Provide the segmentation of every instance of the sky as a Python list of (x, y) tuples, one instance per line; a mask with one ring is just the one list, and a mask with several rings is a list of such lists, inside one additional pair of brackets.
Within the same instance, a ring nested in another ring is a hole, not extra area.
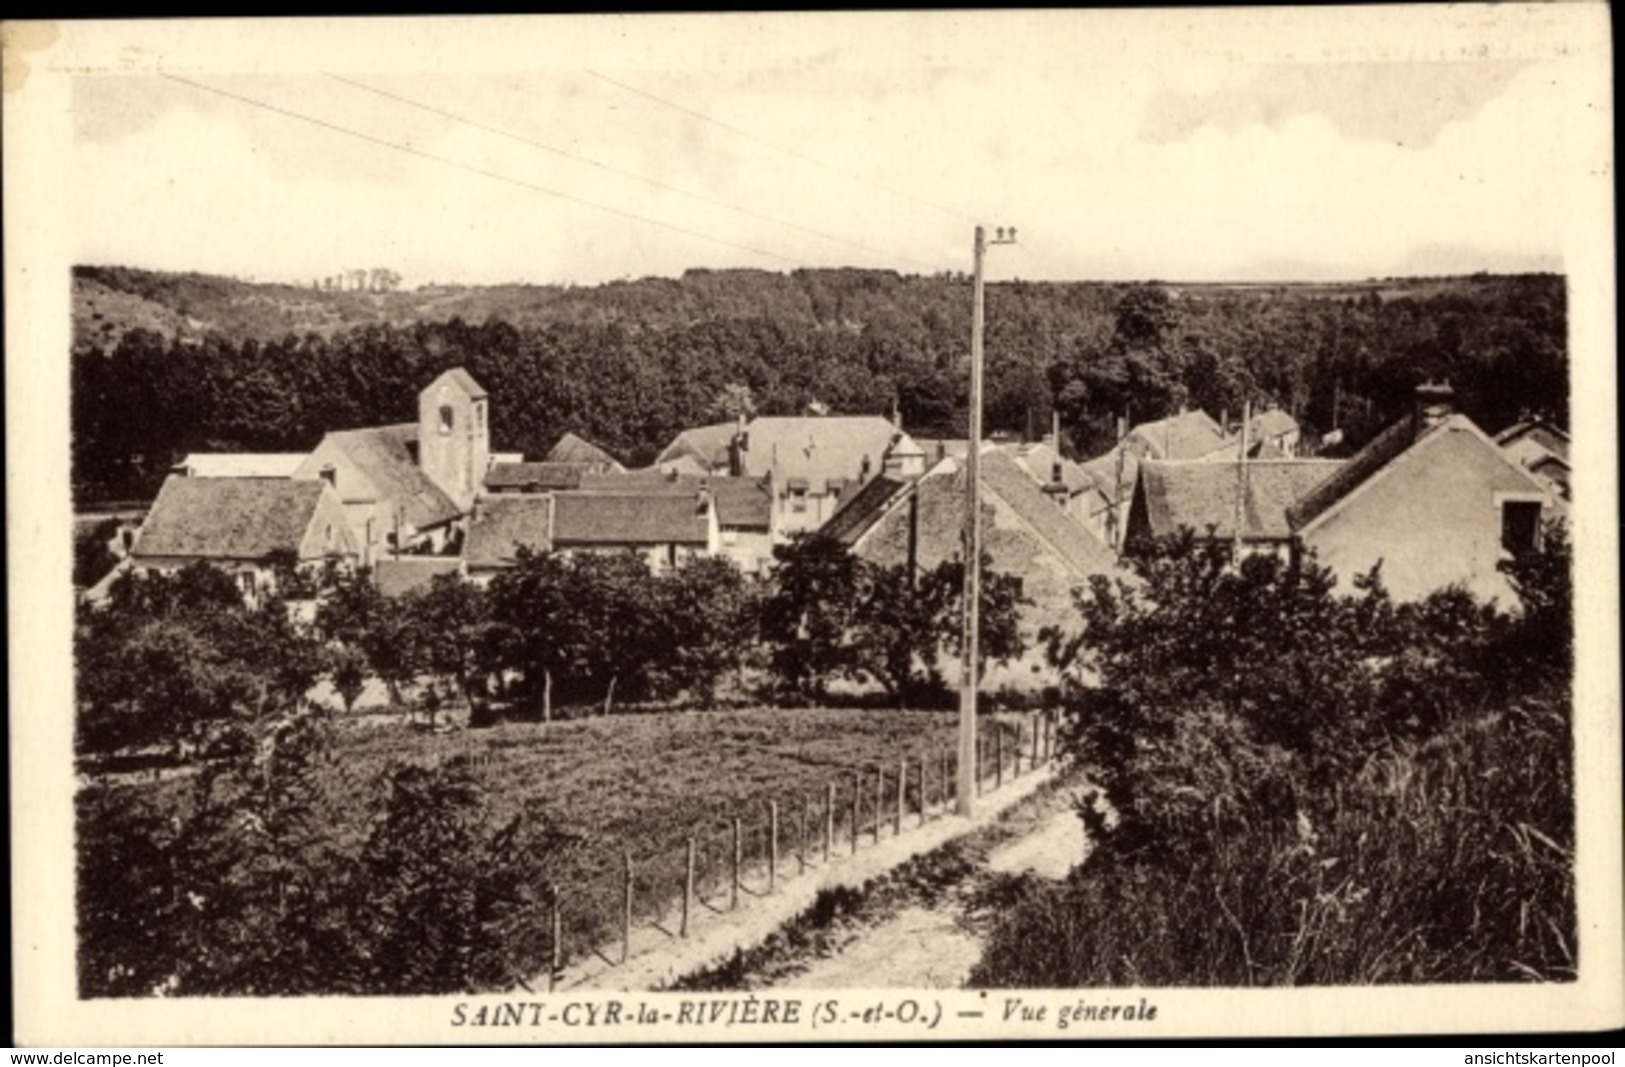
[(72, 77), (71, 224), (74, 260), (307, 283), (347, 268), (391, 267), (406, 283), (591, 283), (708, 268), (879, 267), (911, 273), (970, 270), (973, 226), (1015, 226), (1019, 240), (988, 254), (989, 277), (1042, 279), (1309, 280), (1484, 270), (1563, 269), (1566, 179), (1597, 167), (1595, 141), (1575, 134), (1595, 87), (1558, 33), (1390, 7), (1374, 18), (1330, 12), (1277, 25), (1204, 13), (975, 17), (760, 16), (733, 20), (535, 20), (504, 26), (512, 47), (483, 53), (496, 62), (452, 62), (420, 32), (381, 50), (354, 47), (354, 26), (309, 31), (321, 54), (303, 65), (192, 46)]

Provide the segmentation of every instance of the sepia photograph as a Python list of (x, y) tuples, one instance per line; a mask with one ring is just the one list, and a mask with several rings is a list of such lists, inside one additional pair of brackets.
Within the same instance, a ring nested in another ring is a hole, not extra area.
[(603, 1043), (1587, 1032), (1623, 1023), (1611, 47), (1602, 5), (4, 24), (12, 873), (18, 1044)]

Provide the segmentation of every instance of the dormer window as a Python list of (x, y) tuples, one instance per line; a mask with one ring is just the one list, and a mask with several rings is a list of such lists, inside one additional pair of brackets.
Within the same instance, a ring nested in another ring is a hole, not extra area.
[(454, 414), (452, 406), (448, 404), (442, 404), (439, 408), (439, 431), (441, 435), (448, 435), (452, 432), (454, 423)]

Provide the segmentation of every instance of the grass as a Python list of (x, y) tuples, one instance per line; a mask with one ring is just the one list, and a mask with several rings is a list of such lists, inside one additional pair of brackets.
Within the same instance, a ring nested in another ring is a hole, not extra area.
[(1168, 860), (1136, 860), (1104, 848), (1059, 887), (1010, 878), (985, 902), (996, 927), (973, 983), (993, 987), (1249, 986), (1573, 980), (1576, 973), (1572, 750), (1568, 693), (1556, 687), (1462, 719), (1433, 738), (1374, 756), (1351, 780), (1302, 784), (1317, 800), (1313, 822), (1259, 821), (1244, 831), (1215, 835), (1209, 847)]
[[(747, 892), (763, 890), (769, 841), (769, 801), (778, 802), (780, 863), (793, 863), (805, 821), (809, 853), (822, 848), (826, 788), (836, 786), (834, 817), (836, 845), (850, 841), (852, 800), (856, 783), (859, 826), (866, 835), (874, 823), (876, 769), (885, 770), (881, 812), (890, 833), (899, 759), (909, 759), (908, 812), (918, 811), (918, 760), (925, 758), (928, 799), (933, 805), (941, 797), (941, 755), (954, 744), (956, 720), (953, 712), (773, 708), (618, 715), (541, 724), (519, 722), (436, 734), (393, 724), (338, 723), (329, 762), (321, 769), (322, 814), (332, 843), (348, 852), (365, 839), (387, 769), (397, 763), (435, 764), (465, 761), (476, 772), (499, 819), (523, 811), (534, 824), (544, 824), (569, 842), (546, 876), (561, 889), (564, 957), (575, 958), (610, 941), (620, 922), (627, 856), (633, 861), (635, 920), (656, 921), (682, 893), (688, 836), (696, 837), (699, 896), (723, 904), (731, 878), (732, 820), (739, 817)], [(184, 803), (187, 779), (118, 784), (167, 805)], [(1021, 717), (1004, 718), (1007, 742)], [(983, 718), (990, 735), (996, 719)]]

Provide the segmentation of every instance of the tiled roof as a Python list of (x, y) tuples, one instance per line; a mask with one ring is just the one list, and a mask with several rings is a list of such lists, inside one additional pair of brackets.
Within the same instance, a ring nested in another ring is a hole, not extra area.
[(376, 488), (383, 498), (402, 507), (405, 519), (419, 531), (448, 522), (462, 515), (461, 510), (427, 475), (414, 461), (408, 446), (418, 440), (418, 426), (415, 422), (394, 425), (329, 433), (324, 440), (342, 449)]
[(992, 450), (981, 457), (981, 479), (1008, 504), (1028, 526), (1055, 550), (1081, 575), (1104, 574), (1116, 570), (1117, 562), (1111, 550), (1080, 523), (1066, 514), (1055, 502), (1047, 498), (1011, 457)]
[[(873, 529), (876, 535), (859, 552), (872, 552), (886, 560), (903, 551), (894, 525), (882, 520), (902, 512), (910, 495), (918, 496), (917, 559), (923, 568), (944, 560), (961, 557), (965, 514), (965, 471), (962, 463), (947, 459), (919, 479), (882, 499), (878, 490), (867, 506), (848, 520), (856, 532), (849, 535), (853, 545)], [(1090, 532), (1051, 501), (1013, 459), (992, 449), (982, 455), (980, 486), (984, 501), (996, 496), (1015, 514), (1028, 537), (1045, 546), (1077, 578), (1114, 572), (1117, 566), (1114, 554)], [(838, 512), (831, 525), (842, 518)]]
[(1022, 469), (1040, 485), (1049, 484), (1053, 478), (1055, 461), (1059, 458), (1061, 466), (1061, 482), (1067, 489), (1070, 496), (1095, 488), (1096, 477), (1080, 465), (1064, 457), (1059, 457), (1054, 447), (1045, 441), (1027, 444), (1004, 446), (1001, 450), (1011, 455)]
[(555, 489), (572, 489), (578, 487), (590, 465), (574, 463), (544, 462), (494, 463), (484, 478), (486, 487), (494, 491), (507, 489), (537, 492)]
[(861, 480), (867, 458), (869, 476), (882, 472), (886, 452), (898, 432), (891, 422), (878, 416), (822, 416), (792, 417), (760, 416), (747, 425), (748, 446), (744, 454), (745, 473), (758, 477), (772, 471), (776, 480), (790, 484), (792, 479), (804, 478), (813, 494), (839, 490), (843, 482)]
[(1529, 439), (1547, 451), (1566, 460), (1570, 438), (1566, 432), (1543, 421), (1536, 420), (1520, 422), (1502, 431), (1494, 437), (1496, 443), (1505, 447), (1524, 440)]
[(488, 567), (506, 565), (512, 561), (521, 546), (540, 552), (549, 550), (549, 514), (554, 498), (551, 494), (513, 494), (494, 496), (480, 500), (475, 518), (470, 522), (464, 545), (464, 557), (469, 567)]
[(403, 556), (398, 559), (385, 559), (377, 561), (373, 567), (373, 583), (381, 595), (388, 597), (397, 597), (418, 589), (427, 587), (435, 577), (445, 574), (458, 574), (462, 566), (462, 559), (453, 557), (413, 556)]
[(554, 494), (553, 542), (559, 548), (575, 545), (649, 545), (664, 544), (709, 545), (709, 529), (705, 514), (700, 510), (696, 496), (576, 491)]
[(1369, 442), (1343, 465), (1303, 495), (1288, 511), (1288, 519), (1294, 531), (1308, 524), (1391, 462), (1418, 440), (1414, 419), (1407, 417), (1393, 424)]
[[(1203, 461), (1146, 461), (1139, 468), (1140, 484), (1134, 507), (1142, 507), (1150, 535), (1165, 538), (1186, 527), (1201, 535), (1228, 538), (1235, 536), (1238, 464)], [(1286, 513), (1293, 503), (1343, 465), (1341, 460), (1268, 460), (1246, 464), (1245, 539), (1284, 540), (1292, 536)]]
[(657, 465), (686, 456), (692, 457), (709, 470), (714, 467), (726, 466), (728, 462), (728, 447), (737, 428), (733, 421), (684, 430), (661, 452), (656, 461)]
[(850, 546), (883, 517), (899, 494), (909, 486), (909, 482), (882, 475), (872, 479), (855, 494), (845, 500), (836, 512), (820, 529), (820, 533)]
[(622, 470), (621, 464), (604, 450), (573, 433), (566, 432), (544, 458), (545, 462), (578, 464), (604, 470)]
[(307, 457), (302, 453), (194, 453), (189, 455), (175, 468), (195, 477), (291, 478)]
[(1129, 436), (1138, 438), (1146, 444), (1155, 459), (1196, 459), (1224, 445), (1227, 439), (1218, 423), (1203, 411), (1194, 410), (1134, 427)]
[[(138, 557), (189, 557), (238, 560), (260, 560), (279, 550), (297, 552), (308, 531), (326, 483), (320, 480), (172, 477), (167, 478), (136, 538), (132, 554)], [(340, 531), (348, 539), (348, 529)]]
[(1269, 438), (1283, 436), (1298, 432), (1299, 426), (1295, 419), (1287, 412), (1276, 407), (1265, 411), (1254, 418), (1249, 432), (1256, 437)]
[(696, 499), (702, 488), (711, 493), (720, 527), (766, 531), (771, 528), (773, 500), (769, 483), (763, 478), (704, 475), (665, 474), (657, 470), (646, 469), (619, 473), (599, 473), (584, 475), (579, 486), (580, 490), (592, 492), (658, 494)]

